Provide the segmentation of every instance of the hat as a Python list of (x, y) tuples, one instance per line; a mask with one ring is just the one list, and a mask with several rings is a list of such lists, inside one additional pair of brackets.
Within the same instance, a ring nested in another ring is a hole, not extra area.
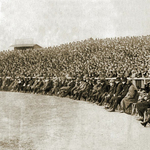
[(132, 79), (129, 79), (127, 83), (128, 84), (132, 84)]
[(112, 79), (111, 78), (110, 83), (114, 83), (114, 80)]
[(78, 78), (77, 77), (76, 82), (79, 82), (81, 80)]
[(117, 77), (115, 81), (120, 81), (120, 77)]
[(123, 79), (122, 77), (122, 82), (127, 82), (127, 78), (125, 76)]
[(104, 83), (106, 81), (103, 79), (102, 78), (101, 83)]

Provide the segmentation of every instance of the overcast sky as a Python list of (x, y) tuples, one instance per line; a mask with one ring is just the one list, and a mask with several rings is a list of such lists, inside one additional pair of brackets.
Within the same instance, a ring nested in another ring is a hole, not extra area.
[(0, 50), (9, 49), (10, 45), (14, 44), (15, 39), (29, 38), (33, 38), (34, 42), (44, 47), (51, 46), (74, 41), (87, 39), (91, 37), (94, 38), (100, 38), (120, 36), (146, 35), (150, 35), (150, 0), (0, 0)]

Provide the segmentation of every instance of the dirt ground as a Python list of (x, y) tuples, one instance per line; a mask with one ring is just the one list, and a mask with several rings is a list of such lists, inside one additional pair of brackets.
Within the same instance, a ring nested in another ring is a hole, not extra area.
[(136, 117), (116, 112), (108, 112), (101, 106), (83, 101), (79, 101), (71, 100), (68, 98), (63, 98), (51, 96), (29, 94), (8, 92), (0, 92), (0, 149), (3, 150), (141, 150), (145, 150), (150, 149), (150, 126), (145, 128), (139, 124), (141, 123), (134, 118)]

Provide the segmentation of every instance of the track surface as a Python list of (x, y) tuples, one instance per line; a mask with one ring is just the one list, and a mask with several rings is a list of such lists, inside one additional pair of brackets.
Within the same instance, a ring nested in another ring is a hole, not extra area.
[(62, 98), (51, 96), (38, 95), (30, 94), (7, 92), (0, 92), (0, 149), (3, 150), (145, 150), (150, 149), (150, 127), (145, 128), (140, 125), (139, 121), (136, 121), (135, 117), (126, 114), (122, 114), (117, 112), (110, 113), (105, 110), (101, 107), (94, 104), (82, 101), (77, 101), (71, 100), (67, 98)]

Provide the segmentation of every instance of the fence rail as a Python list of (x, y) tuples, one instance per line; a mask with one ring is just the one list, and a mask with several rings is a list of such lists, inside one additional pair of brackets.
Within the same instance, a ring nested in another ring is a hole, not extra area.
[[(132, 79), (134, 85), (135, 85), (140, 88), (144, 88), (145, 87), (145, 83), (146, 85), (149, 81), (150, 83), (150, 78), (142, 78), (144, 77), (140, 78), (134, 77), (133, 78), (129, 77), (126, 79)], [(116, 77), (112, 77), (114, 78), (106, 78), (104, 79), (109, 80), (114, 79), (115, 81)], [(39, 78), (45, 78), (43, 77), (38, 77)], [(10, 77), (5, 77), (8, 78), (12, 78)], [(26, 78), (30, 78), (28, 77), (23, 77)], [(36, 77), (32, 77), (32, 78), (36, 78)], [(99, 78), (94, 78), (97, 79)], [(1, 76), (0, 78), (2, 78)], [(17, 78), (17, 77), (16, 76), (16, 78)]]
[[(146, 85), (149, 81), (150, 83), (150, 78), (126, 78), (128, 79), (132, 79), (133, 80), (133, 84), (137, 86), (135, 87), (144, 88), (145, 87), (145, 83)], [(106, 78), (107, 80), (116, 79), (115, 77), (113, 78)], [(147, 81), (148, 81), (148, 82), (147, 83)]]

